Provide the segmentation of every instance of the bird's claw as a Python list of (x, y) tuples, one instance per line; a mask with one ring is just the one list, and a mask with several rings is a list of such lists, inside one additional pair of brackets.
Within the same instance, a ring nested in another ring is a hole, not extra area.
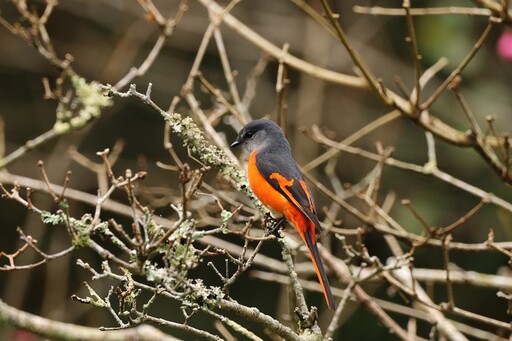
[(276, 219), (272, 217), (269, 213), (265, 218), (265, 224), (268, 228), (268, 232), (270, 235), (274, 235), (275, 237), (279, 237), (279, 232), (282, 227), (285, 220), (284, 216), (276, 220)]

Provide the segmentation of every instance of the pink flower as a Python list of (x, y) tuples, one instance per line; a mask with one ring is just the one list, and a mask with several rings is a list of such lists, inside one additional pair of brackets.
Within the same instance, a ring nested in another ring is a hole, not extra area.
[(506, 29), (502, 34), (498, 40), (496, 48), (498, 55), (502, 58), (506, 60), (512, 61), (512, 30), (508, 29)]
[(30, 332), (24, 330), (18, 329), (14, 332), (12, 340), (19, 341), (35, 341), (39, 340), (39, 337), (36, 335)]

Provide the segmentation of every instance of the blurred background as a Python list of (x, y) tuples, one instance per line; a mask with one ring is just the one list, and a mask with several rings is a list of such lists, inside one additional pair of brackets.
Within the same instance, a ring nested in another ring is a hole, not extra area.
[[(28, 153), (6, 168), (9, 173), (41, 179), (37, 161), (44, 160), (51, 181), (61, 185), (68, 169), (73, 172), (70, 187), (94, 194), (98, 187), (96, 175), (72, 160), (68, 150), (72, 146), (95, 162), (101, 162), (96, 153), (122, 140), (125, 145), (113, 170), (122, 175), (126, 169), (149, 171), (143, 186), (164, 198), (170, 197), (176, 176), (156, 166), (156, 161), (171, 162), (163, 146), (163, 119), (139, 100), (116, 98), (112, 107), (86, 128), (55, 139)], [(58, 55), (72, 54), (75, 71), (87, 80), (115, 84), (133, 67), (143, 62), (161, 31), (136, 1), (116, 0), (78, 1), (60, 1), (48, 22), (47, 29)], [(313, 78), (290, 68), (288, 95), (288, 136), (297, 161), (304, 165), (326, 150), (298, 130), (316, 124), (338, 142), (391, 110), (369, 91), (333, 84)], [(0, 27), (0, 108), (7, 154), (51, 128), (55, 121), (56, 102), (44, 99), (43, 77), (53, 82), (60, 74), (36, 50), (4, 27)], [(70, 300), (72, 293), (86, 294), (82, 284), (91, 275), (75, 265), (77, 257), (94, 263), (100, 260), (84, 250), (29, 271), (0, 272), (0, 298), (14, 307), (52, 319), (97, 327), (115, 323), (105, 312)], [(354, 74), (353, 64), (342, 45), (290, 1), (241, 1), (230, 13), (279, 48), (288, 43), (290, 53), (313, 64), (344, 73)], [(401, 6), (401, 1), (331, 1), (352, 44), (383, 83), (394, 91), (400, 92), (394, 81), (398, 76), (409, 90), (414, 87), (414, 68), (410, 46), (404, 41), (408, 30), (403, 16), (376, 16), (354, 13), (353, 6)], [(446, 183), (427, 176), (387, 167), (384, 171), (381, 193), (395, 193), (397, 201), (389, 214), (409, 231), (420, 234), (424, 228), (399, 201), (408, 198), (430, 226), (446, 226), (457, 220), (478, 203), (479, 199)], [(509, 131), (512, 123), (512, 63), (497, 51), (498, 40), (506, 33), (507, 25), (496, 25), (476, 56), (462, 74), (461, 90), (479, 123), (486, 129), (486, 115), (496, 115), (495, 126), (499, 132)], [(166, 109), (174, 96), (179, 96), (209, 21), (207, 10), (198, 1), (189, 1), (187, 10), (152, 66), (144, 76), (133, 81), (141, 92), (153, 83), (152, 99)], [(426, 86), (424, 99), (441, 83), (469, 52), (487, 24), (487, 17), (455, 15), (415, 16), (414, 20), (423, 71), (445, 56), (449, 64)], [(1, 227), (0, 251), (14, 252), (20, 245), (16, 227), (20, 227), (38, 241), (41, 248), (52, 254), (70, 245), (66, 234), (43, 224), (39, 217), (12, 201), (2, 200), (0, 204)], [(510, 190), (473, 149), (457, 147), (436, 139), (439, 169), (510, 202)], [(424, 131), (407, 118), (399, 118), (357, 141), (355, 146), (375, 152), (375, 142), (394, 148), (393, 158), (422, 165), (428, 160)], [(454, 240), (469, 243), (484, 243), (490, 228), (494, 230), (497, 242), (511, 240), (511, 213), (487, 205), (453, 233)], [(246, 88), (246, 81), (263, 54), (230, 28), (220, 26), (231, 66), (236, 72), (236, 84), (242, 94)], [(255, 305), (270, 316), (277, 316), (276, 300), (283, 293), (279, 285), (254, 279), (245, 274), (233, 288), (230, 295), (242, 303)], [(496, 290), (457, 285), (455, 300), (459, 307), (504, 321), (510, 321), (505, 300), (496, 298)], [(277, 109), (276, 85), (278, 61), (270, 59), (260, 78), (249, 111), (253, 118), (268, 117), (275, 120)], [(394, 339), (365, 309), (352, 309), (338, 335), (348, 340)], [(510, 270), (507, 257), (495, 252), (451, 252), (450, 260), (462, 269), (490, 274), (505, 273)], [(376, 163), (357, 156), (341, 153), (334, 172), (342, 183), (356, 184), (372, 170)], [(447, 90), (434, 105), (431, 113), (461, 131), (467, 131), (470, 126), (454, 96)], [(217, 47), (211, 42), (200, 69), (206, 79), (221, 90), (227, 89)], [(413, 262), (416, 267), (443, 269), (441, 249), (424, 247), (416, 251)], [(370, 253), (385, 262), (390, 255), (381, 235), (371, 232), (364, 238)], [(413, 7), (475, 6), (472, 1), (414, 1)], [(11, 1), (2, 1), (0, 5), (0, 16), (13, 25), (20, 17)], [(154, 4), (165, 17), (172, 17), (178, 10), (179, 2), (154, 0)], [(161, 302), (155, 307), (161, 316), (171, 320), (182, 318), (177, 307)], [(205, 110), (215, 105), (215, 99), (196, 83), (195, 92)], [(28, 334), (1, 327), (0, 339), (29, 340)], [(344, 228), (356, 228), (361, 224), (342, 210), (336, 213)], [(55, 209), (51, 198), (42, 194), (34, 197), (38, 207), (50, 211)], [(236, 131), (221, 120), (216, 126), (230, 142), (236, 135)], [(431, 285), (434, 302), (446, 300), (444, 286)], [(266, 243), (262, 253), (278, 258), (280, 250), (277, 243)], [(389, 298), (385, 287), (376, 286), (367, 288), (371, 294), (401, 301), (399, 297)], [(74, 202), (70, 212), (78, 216), (95, 208)], [(321, 165), (313, 173), (319, 181), (329, 186), (329, 182)], [(330, 205), (330, 200), (315, 192), (318, 209)], [(153, 209), (160, 215), (172, 214), (167, 203)], [(311, 304), (321, 305), (323, 298), (317, 293), (307, 296)], [(45, 7), (42, 1), (29, 1), (37, 12)], [(203, 328), (213, 330), (213, 321), (204, 316)], [(182, 100), (176, 110), (186, 114), (190, 110)], [(320, 2), (307, 1), (312, 7), (321, 12)], [(207, 280), (215, 284), (215, 275), (209, 271)], [(35, 255), (26, 255), (25, 261), (29, 262)]]

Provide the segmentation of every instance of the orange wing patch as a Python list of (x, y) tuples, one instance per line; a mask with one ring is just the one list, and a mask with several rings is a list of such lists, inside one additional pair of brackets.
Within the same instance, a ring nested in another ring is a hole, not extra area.
[[(304, 208), (297, 200), (288, 188), (294, 184), (294, 179), (287, 179), (279, 173), (271, 173), (269, 178), (277, 181), (280, 189), (288, 199), (283, 211), (285, 217), (293, 224), (300, 234), (305, 243), (307, 243), (304, 234), (307, 229), (312, 228), (311, 234), (314, 239), (315, 237), (315, 231), (313, 222), (303, 213)], [(310, 204), (310, 208), (313, 207), (311, 201), (309, 194), (306, 187), (305, 192), (308, 198)], [(299, 180), (302, 186), (303, 181)], [(279, 195), (285, 198), (280, 193)]]
[(312, 199), (309, 192), (308, 188), (306, 184), (303, 180), (300, 180), (299, 182), (307, 197), (309, 204), (309, 208), (312, 213), (316, 212), (315, 211)]
[(300, 205), (294, 197), (287, 187), (291, 187), (294, 183), (294, 179), (290, 179), (290, 180), (286, 179), (285, 177), (278, 173), (272, 173), (269, 177), (269, 178), (277, 181), (279, 185), (280, 188), (293, 203), (293, 204), (298, 207), (302, 207)]

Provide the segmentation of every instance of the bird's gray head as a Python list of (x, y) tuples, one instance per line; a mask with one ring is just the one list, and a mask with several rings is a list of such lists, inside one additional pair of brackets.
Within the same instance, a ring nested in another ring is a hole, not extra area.
[(241, 129), (236, 140), (231, 145), (231, 147), (235, 147), (239, 145), (244, 145), (250, 153), (251, 152), (257, 149), (261, 149), (272, 145), (283, 145), (289, 148), (288, 142), (287, 142), (281, 129), (277, 124), (270, 120), (264, 119), (259, 119), (250, 122)]

